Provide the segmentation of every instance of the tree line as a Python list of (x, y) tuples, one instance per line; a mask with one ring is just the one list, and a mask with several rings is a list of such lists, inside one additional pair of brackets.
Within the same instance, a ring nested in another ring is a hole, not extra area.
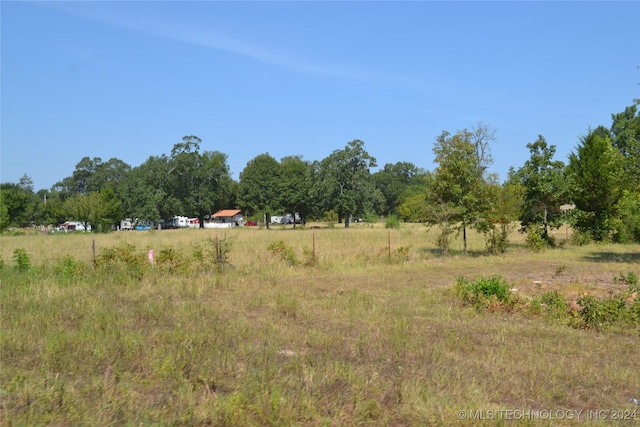
[(555, 158), (556, 147), (547, 143), (542, 135), (528, 145), (530, 158), (518, 168), (510, 167), (508, 178), (502, 184), (496, 175), (488, 172), (492, 163), (491, 144), (495, 142), (495, 128), (482, 123), (452, 133), (445, 131), (435, 139), (433, 150), (436, 166), (433, 171), (427, 171), (409, 162), (390, 163), (372, 174), (371, 169), (378, 166), (375, 158), (367, 152), (363, 141), (353, 140), (320, 161), (308, 161), (299, 156), (290, 156), (277, 160), (267, 153), (260, 154), (248, 162), (236, 181), (231, 177), (226, 154), (219, 151), (201, 151), (201, 138), (192, 135), (175, 144), (169, 155), (152, 156), (139, 166), (133, 167), (118, 159), (82, 158), (71, 175), (58, 182), (50, 189), (35, 192), (30, 178), (24, 174), (19, 183), (0, 183), (0, 228), (55, 224), (70, 220), (90, 223), (96, 232), (107, 232), (123, 218), (136, 218), (153, 223), (179, 215), (199, 218), (201, 223), (219, 209), (240, 208), (248, 219), (262, 219), (265, 213), (276, 215), (297, 213), (304, 218), (344, 223), (346, 228), (354, 216), (366, 218), (393, 217), (403, 221), (427, 223), (440, 229), (438, 244), (445, 253), (452, 233), (462, 233), (466, 253), (466, 233), (471, 228), (486, 235), (487, 250), (503, 253), (508, 243), (507, 236), (517, 222), (532, 245), (553, 244), (553, 229), (565, 224), (571, 224), (578, 238), (587, 241), (640, 242), (640, 101), (636, 101), (622, 112), (612, 115), (612, 125), (588, 130), (565, 163)]

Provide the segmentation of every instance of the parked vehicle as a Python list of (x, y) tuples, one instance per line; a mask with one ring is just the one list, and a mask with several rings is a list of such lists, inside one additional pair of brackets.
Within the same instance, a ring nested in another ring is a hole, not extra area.
[(173, 217), (167, 221), (166, 226), (168, 228), (188, 228), (190, 224), (189, 218), (185, 216), (175, 216)]

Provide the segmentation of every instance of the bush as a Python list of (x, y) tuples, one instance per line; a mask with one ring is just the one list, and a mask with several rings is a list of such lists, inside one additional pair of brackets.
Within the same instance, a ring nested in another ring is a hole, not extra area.
[(287, 245), (282, 241), (272, 243), (268, 246), (268, 250), (275, 256), (293, 266), (299, 263), (294, 252), (292, 248)]
[(399, 229), (400, 227), (400, 223), (398, 217), (395, 215), (389, 215), (386, 221), (385, 228), (389, 229), (391, 228), (395, 229)]
[(556, 291), (546, 292), (541, 296), (540, 301), (543, 306), (548, 317), (554, 320), (560, 320), (567, 317), (568, 313), (568, 304), (565, 298)]
[(585, 328), (598, 330), (602, 328), (616, 324), (629, 324), (635, 326), (640, 326), (640, 300), (638, 297), (638, 287), (632, 284), (627, 291), (603, 300), (599, 300), (595, 296), (588, 294), (583, 295), (577, 302), (582, 308), (580, 312), (581, 326)]
[(73, 256), (69, 255), (65, 255), (58, 263), (54, 265), (54, 271), (58, 276), (67, 281), (78, 275), (81, 271), (82, 267), (77, 262)]
[(125, 272), (130, 275), (137, 278), (141, 278), (144, 270), (147, 266), (148, 262), (146, 258), (146, 254), (136, 253), (136, 246), (127, 243), (109, 248), (103, 248), (100, 253), (95, 257), (95, 266), (110, 272)]
[(13, 256), (14, 265), (18, 271), (28, 271), (31, 267), (29, 254), (26, 249), (20, 248), (14, 249)]
[(463, 277), (458, 277), (455, 286), (454, 293), (464, 301), (478, 307), (483, 307), (485, 308), (501, 306), (512, 306), (514, 302), (510, 288), (504, 278), (498, 275), (487, 278), (480, 277), (474, 282), (470, 282)]
[(590, 231), (587, 231), (575, 230), (572, 235), (571, 237), (571, 241), (574, 245), (581, 246), (587, 245), (593, 242), (593, 239)]

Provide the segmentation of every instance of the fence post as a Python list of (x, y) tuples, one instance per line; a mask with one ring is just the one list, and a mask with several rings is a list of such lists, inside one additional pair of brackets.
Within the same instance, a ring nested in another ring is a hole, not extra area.
[(92, 239), (92, 258), (94, 263), (95, 263), (96, 253), (95, 243), (95, 239)]
[(218, 236), (216, 236), (215, 239), (216, 252), (216, 256), (218, 264), (221, 264), (221, 258), (219, 242)]

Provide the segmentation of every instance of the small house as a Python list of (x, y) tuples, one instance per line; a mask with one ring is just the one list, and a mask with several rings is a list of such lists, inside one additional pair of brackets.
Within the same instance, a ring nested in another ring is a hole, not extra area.
[(227, 209), (218, 211), (211, 216), (210, 220), (204, 223), (204, 228), (228, 228), (238, 226), (242, 226), (244, 222), (241, 210)]

